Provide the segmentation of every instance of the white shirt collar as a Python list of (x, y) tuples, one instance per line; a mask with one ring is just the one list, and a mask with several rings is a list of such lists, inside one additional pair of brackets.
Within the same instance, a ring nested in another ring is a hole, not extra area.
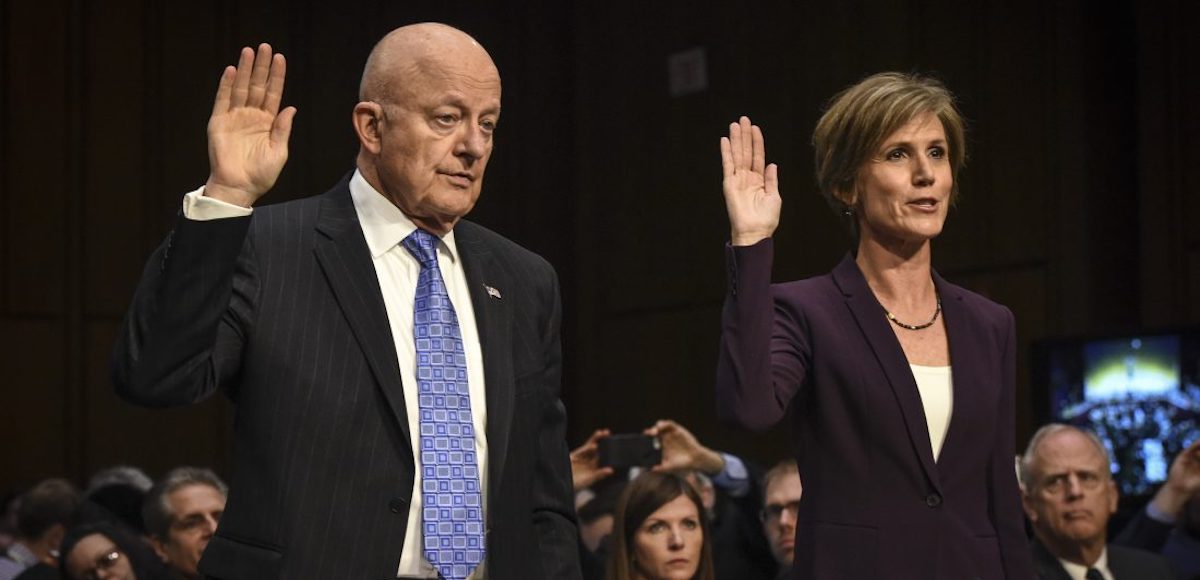
[[(417, 228), (416, 224), (397, 207), (368, 183), (360, 172), (356, 169), (350, 181), (349, 187), (353, 203), (372, 258), (376, 259), (394, 248)], [(451, 261), (457, 261), (457, 252), (453, 229), (443, 236), (438, 236), (442, 242), (438, 247), (444, 250)]]
[(1085, 566), (1060, 558), (1060, 562), (1071, 578), (1076, 579), (1084, 579), (1089, 568), (1094, 568), (1101, 572), (1106, 578), (1110, 577), (1108, 573), (1107, 562), (1107, 548), (1105, 547), (1095, 562), (1090, 566)]

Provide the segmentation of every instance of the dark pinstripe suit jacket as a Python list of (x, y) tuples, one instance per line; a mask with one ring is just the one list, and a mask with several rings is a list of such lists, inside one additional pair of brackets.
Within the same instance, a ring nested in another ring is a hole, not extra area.
[[(402, 379), (378, 281), (350, 196), (347, 178), (322, 196), (256, 209), (252, 217), (199, 222), (180, 217), (172, 233), (149, 261), (117, 341), (113, 357), (113, 378), (119, 394), (132, 402), (152, 406), (186, 405), (203, 399), (221, 387), (236, 404), (235, 468), (226, 513), (200, 564), (202, 573), (224, 579), (309, 578), (394, 578), (403, 546), (414, 476)], [(488, 415), (487, 566), (491, 578), (574, 578), (579, 576), (570, 470), (564, 436), (565, 413), (560, 400), (560, 307), (556, 274), (545, 260), (484, 228), (462, 220), (454, 230), (468, 280), (483, 353)], [(498, 289), (502, 297), (491, 297), (484, 286)]]
[(1006, 308), (933, 275), (941, 299), (953, 368), (953, 412), (939, 459), (933, 457), (924, 410), (911, 369), (884, 313), (851, 255), (827, 275), (771, 286), (772, 240), (727, 250), (731, 281), (725, 304), (717, 386), (718, 413), (727, 421), (761, 430), (790, 414), (794, 444), (804, 489), (798, 520), (793, 574), (795, 578), (844, 580), (864, 578), (1027, 580), (1033, 576), (1014, 469), (1015, 335), (1012, 315)]

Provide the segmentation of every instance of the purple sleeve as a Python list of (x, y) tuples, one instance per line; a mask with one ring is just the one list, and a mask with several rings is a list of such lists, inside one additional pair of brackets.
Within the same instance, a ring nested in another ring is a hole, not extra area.
[(807, 339), (794, 311), (780, 304), (773, 298), (770, 280), (774, 241), (769, 238), (751, 246), (732, 246), (727, 244), (725, 249), (729, 278), (723, 312), (716, 387), (717, 411), (722, 422), (757, 431), (769, 428), (783, 416), (792, 397), (804, 379), (807, 368)]

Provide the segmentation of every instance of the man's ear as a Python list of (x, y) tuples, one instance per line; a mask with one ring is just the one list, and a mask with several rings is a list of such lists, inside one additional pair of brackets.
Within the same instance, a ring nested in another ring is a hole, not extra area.
[(45, 543), (45, 545), (54, 550), (58, 550), (66, 533), (66, 527), (62, 524), (57, 523), (52, 525), (44, 531), (42, 537)]
[(161, 539), (156, 534), (149, 537), (151, 547), (161, 560), (165, 563), (170, 563), (168, 557), (165, 547)]
[(1038, 518), (1033, 503), (1035, 501), (1030, 495), (1027, 490), (1022, 489), (1021, 493), (1022, 507), (1027, 517), (1031, 523), (1036, 523)]
[(1114, 514), (1117, 512), (1119, 500), (1119, 490), (1115, 482), (1111, 479), (1107, 482), (1106, 486), (1109, 496), (1109, 515)]
[(355, 131), (359, 139), (362, 148), (372, 154), (378, 154), (381, 147), (381, 124), (383, 120), (383, 109), (380, 104), (372, 101), (365, 101), (357, 103), (353, 110), (352, 120)]

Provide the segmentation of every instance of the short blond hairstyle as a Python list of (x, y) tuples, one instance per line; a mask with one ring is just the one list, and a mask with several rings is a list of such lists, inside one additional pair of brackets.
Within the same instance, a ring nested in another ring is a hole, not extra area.
[(907, 123), (923, 114), (932, 113), (940, 120), (945, 131), (953, 181), (951, 202), (958, 196), (958, 174), (966, 160), (965, 123), (955, 104), (954, 97), (941, 82), (931, 77), (894, 72), (884, 72), (870, 76), (834, 96), (817, 124), (813, 134), (815, 153), (816, 178), (821, 194), (835, 211), (850, 218), (852, 230), (856, 225), (851, 214), (853, 207), (843, 196), (853, 193), (856, 198), (860, 170), (887, 138)]

